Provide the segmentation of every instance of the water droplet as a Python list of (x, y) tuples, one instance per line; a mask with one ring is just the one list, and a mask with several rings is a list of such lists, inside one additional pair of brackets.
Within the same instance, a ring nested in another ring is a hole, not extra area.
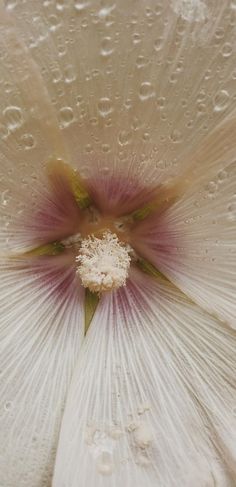
[(150, 133), (149, 132), (145, 132), (142, 137), (142, 139), (146, 142), (150, 140)]
[(74, 66), (70, 65), (67, 65), (65, 68), (65, 81), (66, 83), (70, 83), (72, 82), (76, 79), (76, 75), (74, 71)]
[(158, 3), (159, 4), (156, 4), (154, 11), (156, 16), (160, 16), (163, 10), (163, 5), (162, 5)]
[(67, 0), (56, 0), (56, 6), (57, 10), (62, 11), (65, 7), (65, 1)]
[(221, 111), (225, 110), (228, 107), (230, 99), (229, 93), (225, 90), (220, 90), (216, 95), (214, 99), (214, 111), (218, 112)]
[(23, 145), (26, 150), (28, 150), (34, 147), (35, 145), (35, 140), (33, 136), (34, 135), (27, 133), (29, 134), (26, 134), (22, 135), (21, 140)]
[(131, 133), (127, 131), (123, 130), (119, 133), (118, 140), (119, 144), (123, 146), (129, 144), (131, 140)]
[(148, 62), (148, 61), (143, 55), (139, 55), (137, 59), (136, 60), (136, 65), (138, 69), (139, 67), (139, 69), (146, 66)]
[(60, 22), (59, 18), (55, 15), (51, 15), (48, 17), (49, 27), (51, 31), (55, 31), (60, 26)]
[(61, 127), (64, 128), (69, 126), (74, 120), (74, 115), (73, 111), (71, 107), (64, 107), (60, 109), (59, 114), (59, 118), (61, 123)]
[(12, 401), (8, 401), (4, 404), (4, 408), (6, 412), (7, 411), (11, 410), (12, 406)]
[(105, 97), (103, 98), (101, 98), (98, 103), (98, 107), (99, 113), (102, 117), (106, 117), (111, 114), (113, 107), (112, 109), (112, 104), (110, 99)]
[(215, 36), (217, 39), (221, 39), (225, 36), (225, 32), (223, 28), (222, 27), (218, 27), (220, 28), (217, 28), (215, 32)]
[(125, 108), (129, 110), (132, 106), (132, 100), (130, 99), (126, 99), (124, 103)]
[(228, 58), (232, 53), (232, 45), (230, 43), (226, 42), (223, 46), (221, 51), (223, 56), (223, 57)]
[(236, 221), (236, 202), (231, 203), (228, 207), (228, 212), (229, 212), (228, 216), (228, 220), (232, 221)]
[(58, 83), (62, 78), (62, 74), (60, 70), (59, 69), (55, 69), (51, 71), (52, 79), (53, 83)]
[(81, 26), (86, 29), (88, 26), (88, 21), (85, 17), (81, 22)]
[(157, 100), (157, 106), (160, 110), (164, 109), (166, 101), (165, 97), (159, 97)]
[(10, 200), (10, 196), (8, 188), (7, 190), (1, 192), (1, 205), (3, 206), (7, 206)]
[(87, 144), (85, 148), (85, 150), (88, 154), (89, 153), (93, 152), (93, 148), (91, 144)]
[(175, 84), (177, 82), (178, 78), (177, 73), (175, 72), (171, 74), (169, 79), (170, 83)]
[(133, 43), (136, 44), (140, 43), (141, 41), (141, 37), (139, 33), (138, 32), (134, 32), (132, 38), (133, 36)]
[(163, 46), (163, 38), (159, 37), (161, 38), (157, 38), (154, 42), (154, 50), (157, 52), (161, 50)]
[(23, 122), (23, 118), (22, 111), (19, 107), (15, 106), (8, 106), (3, 112), (4, 117), (5, 117), (8, 129), (13, 131), (21, 126)]
[(17, 3), (17, 0), (4, 0), (4, 4), (7, 10), (12, 10), (16, 7)]
[(110, 145), (108, 144), (103, 144), (102, 147), (102, 151), (106, 153), (110, 151)]
[(139, 96), (142, 101), (145, 101), (155, 96), (155, 92), (153, 86), (150, 82), (143, 82), (141, 85), (139, 92)]
[(182, 135), (180, 131), (176, 129), (174, 129), (170, 135), (170, 139), (175, 143), (179, 143), (181, 141), (182, 137)]
[(207, 69), (205, 73), (205, 80), (207, 80), (211, 79), (212, 73), (211, 69)]
[(103, 57), (107, 57), (111, 55), (114, 50), (113, 42), (111, 37), (106, 37), (102, 40), (101, 45), (101, 52), (100, 52)]
[(90, 4), (90, 2), (89, 1), (85, 1), (75, 0), (74, 6), (77, 12), (81, 12), (87, 9), (87, 8)]

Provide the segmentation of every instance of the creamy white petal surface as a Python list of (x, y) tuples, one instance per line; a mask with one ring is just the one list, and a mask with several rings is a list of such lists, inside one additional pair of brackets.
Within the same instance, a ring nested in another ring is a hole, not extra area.
[[(126, 288), (104, 298), (91, 326), (75, 372), (63, 421), (53, 486), (126, 487), (177, 486), (234, 486), (233, 482), (224, 472), (224, 465), (234, 473), (236, 452), (235, 443), (235, 353), (236, 335), (197, 307), (167, 282), (158, 283), (136, 272)], [(217, 452), (222, 456), (220, 465)]]
[(82, 297), (71, 277), (71, 271), (47, 263), (47, 269), (43, 269), (41, 264), (25, 270), (1, 263), (0, 304), (1, 308), (0, 327), (1, 341), (0, 378), (0, 428), (1, 432), (0, 453), (0, 484), (5, 487), (45, 487), (51, 485), (51, 479), (60, 426), (66, 395), (83, 336), (83, 316)]
[(142, 180), (165, 183), (189, 166), (188, 157), (212, 130), (235, 110), (235, 63), (236, 59), (235, 42), (235, 2), (230, 0), (148, 0), (92, 1), (70, 0), (47, 1), (38, 2), (31, 0), (25, 2), (5, 0), (5, 10), (13, 21), (20, 38), (24, 39), (29, 51), (39, 68), (41, 77), (44, 81), (64, 137), (70, 161), (86, 173), (93, 172), (96, 166), (104, 173), (122, 168), (129, 174), (133, 170)]
[[(191, 156), (192, 171), (189, 175), (189, 183), (185, 192), (157, 223), (154, 218), (149, 221), (144, 222), (136, 236), (136, 241), (147, 257), (185, 292), (204, 308), (236, 328), (236, 191), (235, 133), (236, 129), (236, 118), (232, 117), (226, 121), (211, 135), (205, 140), (200, 149)], [(161, 228), (161, 220), (165, 221), (165, 235)], [(165, 244), (163, 246), (163, 234)]]

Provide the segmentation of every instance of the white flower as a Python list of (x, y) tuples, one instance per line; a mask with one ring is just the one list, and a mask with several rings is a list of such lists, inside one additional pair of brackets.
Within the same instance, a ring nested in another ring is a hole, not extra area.
[(0, 357), (0, 486), (5, 487), (233, 487), (236, 483), (236, 165), (235, 153), (236, 113), (236, 0), (4, 0), (0, 7), (0, 183), (1, 189), (0, 226)]

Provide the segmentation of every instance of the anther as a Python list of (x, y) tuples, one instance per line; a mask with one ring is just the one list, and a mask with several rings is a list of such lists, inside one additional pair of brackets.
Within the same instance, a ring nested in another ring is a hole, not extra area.
[(120, 242), (116, 234), (115, 234), (108, 231), (103, 233), (102, 239), (91, 235), (87, 238), (82, 240), (81, 245), (79, 250), (79, 254), (76, 258), (77, 266), (77, 273), (80, 277), (84, 287), (88, 288), (93, 292), (101, 292), (114, 290), (126, 284), (131, 258), (129, 254), (131, 250), (129, 245)]

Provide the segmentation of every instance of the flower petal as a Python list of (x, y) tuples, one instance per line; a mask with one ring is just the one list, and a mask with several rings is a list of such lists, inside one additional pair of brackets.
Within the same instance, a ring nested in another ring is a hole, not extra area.
[[(0, 94), (0, 139), (1, 143), (0, 154), (0, 189), (1, 193), (0, 204), (0, 246), (5, 251), (9, 246), (9, 237), (11, 233), (11, 221), (17, 217), (27, 217), (33, 206), (48, 186), (46, 171), (46, 163), (50, 157), (66, 157), (57, 122), (53, 108), (39, 70), (35, 63), (30, 57), (28, 51), (22, 43), (4, 10), (0, 7), (0, 41), (1, 63), (1, 80), (3, 84)], [(15, 231), (21, 233), (20, 228)]]
[(1, 309), (0, 325), (1, 347), (0, 369), (1, 373), (0, 398), (0, 484), (6, 487), (50, 487), (51, 479), (61, 420), (66, 395), (83, 336), (83, 291), (76, 288), (71, 271), (58, 261), (58, 256), (50, 259), (33, 263), (31, 268), (22, 268), (22, 262), (1, 263), (0, 301)]
[(185, 192), (173, 206), (163, 214), (149, 219), (142, 223), (137, 229), (133, 237), (139, 251), (188, 295), (204, 308), (236, 328), (236, 209), (236, 177), (235, 142), (236, 118), (232, 117), (208, 137), (199, 149), (192, 156), (192, 167), (196, 168), (192, 172), (191, 183)]
[(189, 167), (188, 157), (205, 137), (209, 133), (236, 109), (236, 100), (234, 93), (236, 52), (234, 48), (235, 38), (235, 2), (218, 0), (212, 2), (205, 0), (150, 0), (146, 1), (122, 0), (115, 2), (68, 0), (36, 2), (32, 0), (25, 2), (14, 2), (6, 0), (6, 10), (15, 22), (15, 27), (27, 46), (41, 73), (56, 112), (62, 135), (66, 142), (71, 161), (85, 172), (105, 174), (122, 167), (125, 176), (138, 174), (139, 180), (160, 183), (178, 176), (181, 171)]
[[(54, 487), (71, 486), (112, 487), (153, 487), (159, 485), (170, 487), (174, 485), (199, 487), (205, 485), (213, 485), (232, 486), (230, 475), (226, 475), (224, 462), (228, 462), (229, 472), (234, 469), (233, 459), (236, 455), (233, 405), (236, 399), (235, 382), (235, 333), (229, 329), (223, 329), (219, 323), (193, 304), (171, 285), (145, 276), (138, 271), (133, 271), (133, 275), (126, 288), (102, 298), (87, 335), (73, 379), (62, 425), (53, 484)], [(221, 465), (217, 454), (221, 454)]]

